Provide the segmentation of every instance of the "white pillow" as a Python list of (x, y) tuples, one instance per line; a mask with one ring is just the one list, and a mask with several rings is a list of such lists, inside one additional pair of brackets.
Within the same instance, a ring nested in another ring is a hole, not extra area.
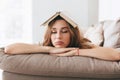
[[(106, 25), (103, 26), (104, 32), (104, 45), (102, 46), (106, 47), (119, 48), (120, 48), (120, 18), (112, 22), (109, 26), (104, 26)], [(104, 24), (106, 24), (105, 22)]]
[(103, 40), (103, 22), (100, 23), (95, 25), (93, 25), (90, 27), (88, 29), (84, 35), (84, 37), (91, 41), (93, 44), (100, 46), (102, 44)]

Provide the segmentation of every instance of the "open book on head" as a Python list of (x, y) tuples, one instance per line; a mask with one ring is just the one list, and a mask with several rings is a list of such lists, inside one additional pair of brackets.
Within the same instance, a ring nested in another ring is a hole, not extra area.
[(71, 18), (67, 16), (62, 12), (56, 12), (55, 14), (43, 23), (42, 26), (48, 26), (49, 22), (50, 22), (56, 18), (58, 16), (62, 17), (64, 19), (74, 27), (77, 27), (78, 26)]

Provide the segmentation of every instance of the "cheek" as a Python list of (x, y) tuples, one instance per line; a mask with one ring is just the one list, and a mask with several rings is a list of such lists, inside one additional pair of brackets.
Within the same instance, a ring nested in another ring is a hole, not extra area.
[(66, 35), (64, 39), (66, 40), (64, 40), (68, 45), (70, 42), (70, 34)]
[(54, 40), (54, 36), (51, 35), (51, 42), (55, 41)]
[(54, 46), (55, 39), (55, 35), (51, 35), (51, 42)]

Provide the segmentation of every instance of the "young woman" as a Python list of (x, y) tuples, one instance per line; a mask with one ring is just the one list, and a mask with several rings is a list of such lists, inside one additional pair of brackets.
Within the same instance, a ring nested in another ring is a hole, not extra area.
[(80, 34), (78, 27), (74, 27), (67, 22), (67, 21), (62, 18), (62, 17), (59, 16), (57, 17), (48, 24), (48, 28), (45, 35), (43, 45), (44, 46), (36, 45), (21, 43), (17, 43), (9, 45), (6, 47), (5, 48), (5, 53), (11, 54), (15, 54), (30, 53), (40, 52), (44, 53), (48, 53), (55, 56), (84, 56), (97, 58), (107, 60), (120, 60), (120, 52), (115, 49), (111, 48), (99, 47), (92, 44), (86, 39), (83, 38)]

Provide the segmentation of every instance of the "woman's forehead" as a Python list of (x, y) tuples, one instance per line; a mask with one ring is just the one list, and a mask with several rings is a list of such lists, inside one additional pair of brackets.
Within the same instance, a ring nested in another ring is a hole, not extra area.
[(64, 20), (57, 20), (53, 25), (52, 27), (54, 28), (61, 27), (69, 27), (69, 24)]

